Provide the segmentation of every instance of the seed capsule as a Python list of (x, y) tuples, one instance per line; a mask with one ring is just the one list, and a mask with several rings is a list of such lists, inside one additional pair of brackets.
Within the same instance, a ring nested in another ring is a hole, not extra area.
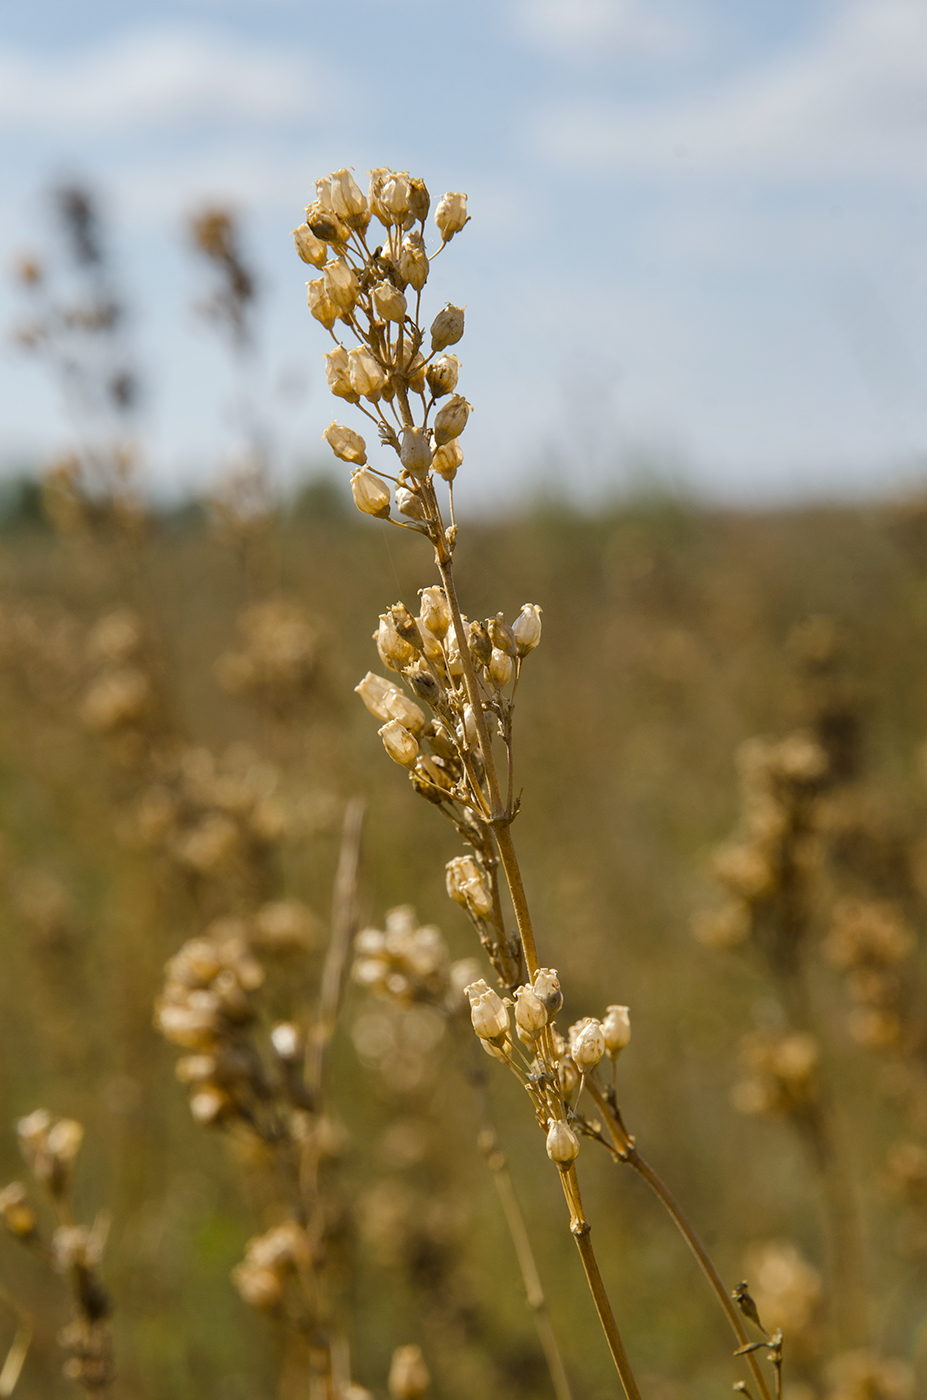
[(616, 1060), (618, 1056), (630, 1041), (631, 1031), (628, 1006), (611, 1005), (607, 1007), (606, 1015), (602, 1023), (606, 1052), (611, 1060)]
[(388, 613), (379, 616), (379, 625), (376, 637), (378, 652), (385, 665), (391, 669), (398, 671), (415, 660), (415, 653), (411, 645), (399, 635), (393, 615)]
[(533, 990), (546, 1009), (550, 1018), (554, 1017), (562, 1006), (563, 998), (556, 969), (540, 968), (534, 979)]
[(307, 281), (307, 302), (311, 313), (326, 329), (331, 330), (338, 318), (338, 311), (327, 295), (323, 278)]
[(403, 241), (400, 253), (399, 266), (401, 278), (417, 292), (421, 291), (425, 285), (430, 269), (430, 265), (424, 246), (422, 235), (418, 230), (412, 230)]
[(427, 217), (430, 207), (430, 195), (423, 180), (419, 178), (411, 178), (409, 182), (409, 212), (413, 219), (423, 223)]
[(434, 438), (439, 447), (460, 436), (466, 426), (471, 406), (464, 397), (455, 394), (437, 413), (434, 425)]
[(369, 351), (362, 347), (356, 347), (348, 352), (350, 380), (353, 388), (360, 395), (374, 402), (379, 397), (388, 377), (384, 369)]
[(388, 755), (398, 764), (407, 768), (413, 767), (419, 754), (418, 742), (397, 720), (391, 720), (378, 731)]
[(489, 669), (490, 675), (495, 685), (500, 689), (504, 688), (510, 681), (514, 670), (514, 664), (510, 656), (497, 648), (492, 648)]
[(405, 295), (385, 279), (374, 286), (371, 293), (373, 308), (377, 316), (386, 321), (402, 323), (407, 313), (407, 304)]
[(541, 1031), (547, 1024), (547, 1011), (533, 989), (528, 986), (522, 986), (515, 993), (515, 1020), (520, 1035), (531, 1041), (536, 1040)]
[(519, 656), (524, 657), (539, 644), (541, 633), (541, 608), (533, 604), (524, 604), (519, 615), (512, 628)]
[(579, 1152), (579, 1141), (567, 1124), (555, 1119), (550, 1125), (547, 1136), (546, 1148), (549, 1158), (562, 1170), (567, 1169), (577, 1157)]
[(390, 681), (372, 672), (368, 672), (361, 682), (354, 688), (371, 714), (384, 722), (395, 717), (388, 708), (389, 697), (397, 691), (397, 687)]
[(420, 595), (421, 601), (420, 614), (422, 623), (439, 640), (444, 638), (451, 624), (451, 613), (444, 590), (440, 586), (434, 585), (421, 590)]
[(481, 979), (466, 987), (465, 991), (470, 1003), (472, 1024), (479, 1037), (488, 1040), (497, 1040), (507, 1033), (509, 1025), (509, 1017), (507, 1009), (498, 994), (489, 987), (485, 980)]
[(359, 396), (352, 385), (350, 377), (348, 352), (343, 346), (339, 346), (334, 350), (324, 355), (326, 379), (331, 392), (335, 395), (343, 398), (352, 403), (359, 402)]
[(513, 630), (504, 620), (501, 613), (488, 622), (490, 634), (494, 646), (513, 659), (517, 656), (517, 645)]
[(385, 483), (370, 471), (359, 471), (352, 474), (350, 484), (352, 495), (356, 506), (361, 512), (380, 518), (388, 518), (390, 510), (390, 493)]
[(453, 392), (457, 384), (460, 367), (460, 362), (454, 354), (446, 354), (433, 361), (427, 368), (426, 377), (430, 389), (435, 398), (442, 397)]
[(455, 439), (437, 448), (432, 459), (432, 469), (447, 482), (453, 482), (464, 456), (459, 440)]
[(349, 314), (355, 305), (359, 292), (359, 286), (355, 274), (344, 259), (335, 259), (326, 264), (323, 271), (323, 277), (326, 294), (341, 316)]
[(396, 490), (396, 504), (400, 513), (413, 520), (422, 521), (426, 520), (426, 510), (425, 505), (419, 492), (400, 485)]
[(328, 442), (336, 456), (347, 462), (361, 466), (367, 462), (366, 445), (362, 436), (353, 430), (333, 421), (322, 434), (322, 438)]
[(492, 653), (492, 644), (487, 629), (481, 621), (474, 621), (469, 624), (468, 644), (471, 654), (480, 665), (489, 665)]
[(457, 307), (450, 303), (435, 317), (431, 327), (431, 343), (433, 351), (439, 351), (458, 342), (464, 334), (464, 308)]
[(467, 195), (462, 193), (453, 193), (449, 192), (444, 195), (439, 203), (435, 212), (435, 222), (441, 232), (443, 244), (447, 242), (453, 237), (455, 233), (461, 230), (469, 220), (467, 212)]
[(294, 241), (298, 255), (306, 263), (318, 268), (323, 266), (327, 257), (327, 245), (314, 234), (308, 225), (304, 223), (293, 230)]
[(330, 205), (335, 214), (353, 227), (365, 228), (370, 216), (366, 199), (347, 168), (342, 168), (328, 176), (329, 186)]
[(400, 459), (404, 468), (412, 475), (419, 478), (424, 478), (430, 469), (432, 460), (432, 453), (424, 428), (412, 426), (403, 428), (402, 433)]
[(601, 1023), (591, 1018), (581, 1024), (575, 1035), (571, 1037), (571, 1054), (574, 1062), (581, 1073), (589, 1073), (600, 1061), (605, 1051), (605, 1040)]

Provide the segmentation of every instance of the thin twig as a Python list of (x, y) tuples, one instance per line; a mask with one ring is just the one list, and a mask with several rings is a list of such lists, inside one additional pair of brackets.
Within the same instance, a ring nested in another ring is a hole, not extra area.
[(332, 932), (323, 970), (316, 1023), (308, 1040), (306, 1051), (306, 1083), (313, 1100), (317, 1106), (323, 1093), (326, 1055), (336, 1027), (351, 939), (356, 929), (356, 893), (361, 833), (365, 807), (364, 799), (354, 798), (349, 802), (344, 819), (340, 854), (333, 895)]

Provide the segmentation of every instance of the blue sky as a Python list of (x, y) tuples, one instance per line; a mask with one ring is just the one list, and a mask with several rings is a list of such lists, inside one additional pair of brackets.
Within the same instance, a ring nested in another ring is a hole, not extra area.
[[(560, 472), (580, 497), (610, 491), (649, 464), (700, 492), (732, 500), (865, 493), (920, 479), (927, 450), (927, 0), (477, 0), (445, 7), (414, 0), (354, 0), (350, 6), (279, 0), (153, 0), (148, 4), (9, 0), (0, 9), (0, 137), (4, 174), (0, 258), (49, 244), (48, 182), (78, 173), (104, 195), (123, 279), (135, 305), (134, 342), (151, 385), (145, 419), (147, 471), (167, 486), (209, 479), (233, 445), (229, 368), (189, 304), (202, 289), (182, 242), (185, 216), (208, 200), (232, 200), (246, 221), (248, 245), (263, 274), (265, 367), (258, 391), (277, 427), (280, 474), (325, 455), (318, 436), (333, 414), (321, 377), (322, 336), (304, 308), (305, 271), (289, 241), (317, 175), (339, 166), (391, 165), (423, 175), (435, 197), (446, 189), (468, 191), (473, 221), (441, 258), (429, 284), (436, 310), (446, 298), (468, 306), (461, 387), (473, 404), (462, 496), (512, 498)], [(67, 427), (38, 369), (6, 347), (0, 357), (3, 411), (0, 459), (10, 464), (67, 443)], [(5, 325), (17, 315), (16, 293), (3, 285), (0, 312)]]

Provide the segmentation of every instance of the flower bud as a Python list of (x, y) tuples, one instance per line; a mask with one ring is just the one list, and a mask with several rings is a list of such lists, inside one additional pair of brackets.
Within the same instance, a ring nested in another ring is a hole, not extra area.
[(485, 980), (481, 979), (466, 987), (465, 991), (470, 1003), (471, 1022), (480, 1039), (497, 1040), (506, 1034), (509, 1024), (509, 1017), (507, 1009), (498, 994), (489, 987)]
[(421, 178), (412, 178), (409, 182), (409, 213), (414, 220), (423, 223), (427, 217), (430, 207), (430, 195), (424, 182)]
[(388, 1386), (392, 1400), (421, 1400), (428, 1388), (431, 1379), (419, 1346), (410, 1344), (396, 1348), (392, 1358), (388, 1381)]
[(432, 469), (448, 483), (453, 481), (459, 468), (463, 461), (463, 450), (458, 440), (454, 439), (450, 442), (441, 446), (435, 451), (432, 461)]
[(415, 653), (411, 645), (400, 636), (397, 630), (395, 620), (390, 612), (379, 616), (379, 627), (375, 635), (379, 654), (385, 665), (394, 670), (398, 671), (415, 660)]
[(431, 466), (432, 453), (424, 428), (411, 426), (403, 428), (401, 442), (400, 459), (404, 468), (412, 475), (420, 479), (426, 477)]
[(372, 401), (376, 401), (387, 380), (387, 375), (384, 369), (369, 351), (362, 347), (356, 347), (348, 352), (350, 381), (356, 392)]
[(397, 687), (390, 681), (369, 671), (361, 682), (354, 688), (371, 714), (384, 722), (395, 717), (388, 709), (389, 696), (397, 692)]
[(381, 320), (402, 323), (407, 313), (407, 304), (405, 296), (388, 281), (384, 280), (374, 286), (371, 293), (372, 304), (375, 313)]
[(388, 518), (390, 510), (390, 496), (389, 489), (383, 481), (370, 471), (363, 470), (352, 473), (350, 485), (354, 503), (361, 512), (381, 518)]
[(533, 990), (544, 1006), (550, 1018), (554, 1017), (562, 1006), (563, 999), (558, 977), (556, 970), (552, 969), (540, 968), (534, 979)]
[(417, 740), (396, 720), (391, 720), (378, 731), (388, 755), (398, 764), (410, 769), (415, 763), (419, 753)]
[(492, 655), (492, 646), (488, 632), (484, 624), (479, 621), (470, 622), (468, 636), (468, 645), (471, 654), (480, 665), (488, 665)]
[(541, 614), (542, 610), (538, 605), (530, 604), (524, 604), (519, 615), (512, 627), (519, 657), (524, 657), (539, 644), (541, 634)]
[(306, 263), (318, 268), (323, 266), (327, 257), (327, 246), (321, 239), (317, 238), (308, 225), (304, 223), (293, 230), (294, 241), (298, 255)]
[(426, 377), (430, 390), (435, 398), (439, 398), (453, 392), (457, 384), (460, 367), (460, 362), (454, 354), (445, 354), (432, 362), (427, 368)]
[(421, 590), (420, 618), (427, 630), (440, 640), (444, 638), (451, 624), (451, 613), (444, 590), (440, 586), (434, 585)]
[(455, 394), (437, 413), (434, 425), (434, 435), (436, 444), (440, 447), (460, 436), (466, 426), (471, 406), (462, 396)]
[(512, 659), (506, 652), (494, 647), (492, 651), (489, 666), (490, 675), (494, 684), (500, 689), (504, 688), (509, 682), (513, 674), (514, 666)]
[(605, 1051), (605, 1040), (602, 1026), (597, 1020), (590, 1018), (576, 1028), (576, 1034), (571, 1036), (571, 1055), (579, 1071), (584, 1074), (589, 1073), (600, 1061)]
[(454, 193), (448, 192), (442, 197), (435, 211), (435, 222), (442, 236), (442, 244), (450, 241), (454, 234), (462, 229), (469, 220), (467, 212), (467, 195), (462, 193)]
[(547, 1011), (531, 987), (522, 985), (515, 993), (515, 1019), (520, 1037), (533, 1042), (547, 1023)]
[(344, 347), (339, 345), (335, 350), (324, 354), (326, 379), (329, 388), (333, 394), (356, 404), (359, 400), (359, 395), (352, 385), (350, 377), (348, 353)]
[(431, 343), (433, 351), (439, 351), (450, 345), (457, 343), (462, 338), (464, 331), (464, 309), (448, 303), (443, 310), (438, 313), (431, 326)]
[(400, 513), (413, 520), (422, 521), (426, 520), (426, 509), (420, 493), (416, 490), (412, 490), (404, 486), (396, 487), (396, 505)]
[(333, 421), (322, 434), (322, 438), (327, 441), (338, 458), (352, 464), (363, 466), (366, 462), (366, 445), (362, 436), (353, 430)]
[(331, 330), (338, 318), (338, 313), (337, 309), (328, 297), (323, 278), (307, 281), (307, 301), (311, 313), (326, 329)]
[(323, 276), (325, 291), (330, 301), (336, 308), (340, 315), (350, 314), (357, 300), (359, 293), (358, 281), (352, 269), (344, 259), (340, 258), (328, 262), (324, 267)]
[(549, 1158), (562, 1170), (568, 1168), (575, 1160), (579, 1152), (579, 1141), (573, 1132), (565, 1122), (554, 1120), (550, 1125), (547, 1136), (546, 1148)]
[(399, 261), (399, 269), (402, 279), (417, 292), (421, 291), (425, 285), (430, 269), (430, 265), (424, 246), (422, 235), (417, 229), (407, 235), (402, 243)]
[(271, 1041), (274, 1051), (280, 1060), (286, 1063), (295, 1063), (301, 1056), (303, 1052), (303, 1039), (298, 1027), (293, 1022), (281, 1022), (274, 1026), (271, 1032)]
[(606, 1052), (612, 1060), (616, 1060), (622, 1049), (626, 1047), (631, 1037), (629, 1010), (627, 1006), (611, 1005), (607, 1007), (606, 1015), (602, 1023)]

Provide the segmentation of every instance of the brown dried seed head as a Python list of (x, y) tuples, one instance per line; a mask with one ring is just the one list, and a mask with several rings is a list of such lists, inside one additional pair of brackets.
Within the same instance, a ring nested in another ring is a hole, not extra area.
[(363, 470), (352, 473), (350, 484), (353, 501), (360, 511), (379, 518), (389, 517), (390, 507), (390, 490), (383, 480), (370, 471)]
[(437, 585), (420, 590), (421, 605), (420, 612), (421, 620), (427, 630), (440, 640), (444, 638), (451, 624), (451, 611), (443, 589)]
[(549, 1158), (562, 1170), (567, 1169), (575, 1160), (579, 1152), (579, 1141), (573, 1132), (565, 1122), (554, 1120), (550, 1125), (547, 1136), (546, 1148)]
[(412, 475), (421, 479), (427, 476), (431, 466), (432, 456), (431, 448), (425, 431), (422, 427), (409, 426), (402, 430), (400, 457), (403, 467)]
[(437, 413), (434, 424), (434, 437), (436, 444), (440, 447), (459, 437), (466, 427), (471, 407), (467, 400), (456, 393)]
[(444, 354), (430, 364), (426, 372), (426, 377), (429, 388), (436, 399), (451, 393), (456, 389), (459, 375), (460, 363), (456, 356), (452, 354)]
[(322, 267), (327, 259), (327, 245), (314, 234), (308, 224), (304, 223), (293, 230), (294, 241), (298, 255), (305, 263), (318, 267)]
[(423, 223), (428, 215), (430, 207), (430, 195), (424, 182), (421, 178), (412, 177), (409, 182), (409, 213), (415, 220)]
[(449, 303), (436, 316), (431, 327), (431, 347), (433, 351), (439, 351), (460, 341), (464, 333), (465, 320), (464, 309)]
[(455, 193), (449, 192), (444, 195), (439, 203), (435, 212), (435, 222), (442, 236), (442, 242), (446, 243), (458, 232), (462, 229), (469, 220), (467, 212), (467, 195), (463, 193)]
[(630, 1041), (631, 1033), (629, 1010), (627, 1006), (611, 1005), (607, 1007), (606, 1015), (602, 1023), (606, 1052), (611, 1059), (615, 1060)]
[(326, 291), (324, 282), (322, 278), (307, 281), (307, 302), (311, 313), (326, 329), (331, 330), (338, 318), (338, 310), (331, 301)]
[(489, 634), (484, 624), (479, 621), (470, 622), (468, 637), (468, 644), (470, 652), (480, 664), (485, 666), (489, 664), (492, 654), (492, 645)]
[(379, 398), (380, 394), (387, 382), (388, 376), (384, 368), (370, 352), (362, 347), (356, 347), (348, 352), (350, 378), (353, 387), (358, 394), (374, 402)]
[(378, 731), (388, 755), (398, 764), (407, 768), (413, 767), (419, 755), (418, 741), (396, 720), (391, 720)]
[(432, 469), (446, 481), (450, 483), (455, 479), (457, 472), (463, 461), (464, 454), (458, 439), (454, 439), (450, 442), (438, 447), (432, 459)]
[(333, 421), (328, 426), (322, 435), (323, 440), (327, 441), (338, 458), (352, 464), (363, 466), (367, 461), (365, 441), (362, 436), (352, 429)]
[(388, 281), (384, 280), (373, 286), (371, 296), (374, 312), (381, 320), (402, 323), (407, 315), (407, 304), (405, 296)]
[(425, 285), (430, 269), (430, 264), (424, 246), (422, 235), (417, 229), (407, 235), (402, 244), (399, 263), (400, 274), (403, 280), (417, 292), (421, 291)]

